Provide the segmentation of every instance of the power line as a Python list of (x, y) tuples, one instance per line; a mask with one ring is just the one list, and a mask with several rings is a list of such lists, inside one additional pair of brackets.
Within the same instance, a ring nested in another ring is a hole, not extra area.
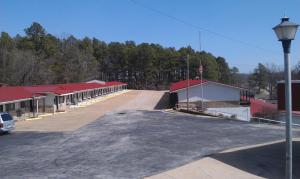
[(201, 27), (185, 20), (181, 19), (171, 15), (159, 10), (148, 6), (135, 0), (129, 0), (133, 3), (148, 10), (156, 13), (169, 18), (180, 23), (195, 29), (198, 31), (204, 31), (216, 36), (220, 37), (227, 40), (231, 41), (247, 46), (261, 50), (265, 52), (267, 51), (271, 53), (278, 53), (272, 50), (268, 49), (267, 49), (251, 43), (236, 39), (231, 37), (211, 30), (206, 28)]

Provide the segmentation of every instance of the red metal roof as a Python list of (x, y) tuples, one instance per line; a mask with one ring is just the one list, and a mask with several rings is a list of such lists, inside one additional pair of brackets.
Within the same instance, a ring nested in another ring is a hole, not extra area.
[(113, 86), (126, 85), (126, 83), (115, 81), (110, 81), (112, 82), (107, 82), (103, 85), (106, 86)]
[[(174, 83), (171, 84), (170, 91), (172, 92), (182, 89), (187, 88), (188, 84), (188, 80), (185, 80), (181, 81)], [(193, 86), (201, 84), (207, 82), (207, 80), (189, 80), (189, 85), (190, 87)]]
[(59, 88), (57, 89), (61, 90), (65, 90), (67, 94), (68, 93), (69, 93), (77, 91), (89, 90), (96, 89), (101, 87), (101, 85), (96, 83), (71, 83), (67, 84), (59, 84), (58, 86)]
[(72, 93), (77, 91), (81, 91), (97, 89), (105, 87), (121, 85), (126, 85), (126, 83), (125, 83), (114, 81), (110, 82), (106, 82), (105, 84), (93, 83), (69, 83), (65, 84), (49, 85), (45, 85), (31, 86), (25, 87), (29, 90), (35, 92), (52, 92), (52, 93), (60, 95), (65, 94)]
[(34, 96), (40, 96), (44, 93), (51, 93), (59, 95), (67, 94), (79, 91), (91, 90), (106, 87), (122, 85), (126, 85), (126, 83), (125, 83), (114, 81), (110, 82), (106, 82), (105, 84), (93, 83), (73, 83), (65, 84), (47, 85), (25, 86), (2, 87), (0, 87), (0, 102), (4, 102), (17, 100), (31, 98)]
[[(225, 84), (217, 82), (205, 80), (205, 79), (201, 81), (202, 80), (194, 80), (190, 79), (189, 82), (189, 87), (194, 86), (202, 84), (209, 82), (221, 85), (235, 88), (244, 89), (244, 88), (237, 86)], [(187, 80), (182, 80), (184, 81), (175, 82), (177, 83), (172, 83), (170, 88), (170, 92), (174, 92), (178, 90), (187, 88), (188, 82), (187, 84)]]
[(27, 90), (23, 87), (18, 86), (16, 87), (0, 87), (0, 102), (5, 102), (19, 100), (31, 98), (34, 96), (43, 96), (40, 94), (34, 94), (31, 92)]
[(23, 86), (24, 89), (33, 93), (41, 93), (52, 92), (56, 90), (57, 88), (58, 90), (58, 85), (38, 85), (34, 86)]

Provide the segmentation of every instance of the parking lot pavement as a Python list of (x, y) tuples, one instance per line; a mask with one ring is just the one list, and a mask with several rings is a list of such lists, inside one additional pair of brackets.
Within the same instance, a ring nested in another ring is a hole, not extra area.
[[(70, 133), (54, 132), (49, 133), (17, 132), (10, 135), (1, 136), (0, 147), (1, 156), (0, 161), (2, 176), (6, 178), (41, 178), (45, 177), (62, 178), (141, 178), (154, 175), (183, 165), (226, 149), (251, 145), (284, 139), (284, 128), (265, 125), (252, 124), (244, 122), (198, 117), (190, 115), (180, 114), (172, 114), (159, 111), (124, 111), (112, 114), (108, 114), (99, 119)], [(269, 164), (272, 170), (280, 170), (277, 165), (272, 168), (272, 160), (278, 156), (270, 156), (270, 161), (263, 166), (267, 169)], [(253, 167), (259, 168), (263, 164), (255, 164), (255, 158), (246, 158), (253, 161)], [(217, 159), (225, 161), (227, 156), (219, 156)], [(299, 131), (295, 131), (294, 136), (300, 136)], [(265, 170), (266, 174), (271, 171)], [(229, 165), (231, 162), (227, 159)], [(234, 164), (235, 168), (239, 166)]]

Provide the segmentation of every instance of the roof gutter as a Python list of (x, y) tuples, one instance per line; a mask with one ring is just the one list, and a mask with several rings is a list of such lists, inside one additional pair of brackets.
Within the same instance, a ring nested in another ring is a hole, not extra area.
[[(15, 100), (10, 101), (0, 102), (0, 105), (12, 103), (20, 102), (30, 100), (32, 100), (32, 96), (31, 98), (27, 98)], [(44, 97), (46, 96), (41, 96), (37, 97), (33, 97), (36, 99), (46, 98)]]

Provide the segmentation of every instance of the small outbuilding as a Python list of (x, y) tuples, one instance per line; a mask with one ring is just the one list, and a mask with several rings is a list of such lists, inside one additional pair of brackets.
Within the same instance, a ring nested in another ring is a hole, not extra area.
[(196, 111), (200, 110), (210, 114), (217, 115), (221, 115), (235, 118), (240, 120), (249, 121), (251, 116), (249, 106), (240, 106), (241, 101), (250, 100), (249, 94), (248, 90), (240, 87), (234, 86), (212, 81), (204, 80), (184, 80), (172, 84), (170, 88), (170, 101), (171, 105), (180, 109), (184, 109), (187, 108), (187, 98), (189, 102), (189, 108)]
[[(242, 88), (225, 84), (206, 80), (189, 80), (189, 85), (187, 80), (183, 80), (185, 81), (180, 81), (172, 84), (170, 89), (171, 97), (175, 103), (187, 103), (187, 94), (188, 94), (189, 102), (194, 103), (199, 101), (204, 103), (206, 107), (231, 106), (240, 105), (241, 94), (244, 89)], [(188, 92), (187, 91), (187, 86), (189, 86)]]
[[(292, 111), (300, 111), (300, 80), (292, 80)], [(277, 83), (277, 87), (278, 105), (278, 110), (281, 111), (285, 110), (285, 81), (280, 81)]]

